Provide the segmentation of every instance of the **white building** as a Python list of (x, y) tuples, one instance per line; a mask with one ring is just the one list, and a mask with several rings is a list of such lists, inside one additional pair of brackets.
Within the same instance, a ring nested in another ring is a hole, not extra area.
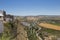
[(3, 11), (0, 10), (0, 33), (4, 32), (3, 31)]
[(3, 11), (0, 10), (0, 21), (4, 20), (3, 19)]

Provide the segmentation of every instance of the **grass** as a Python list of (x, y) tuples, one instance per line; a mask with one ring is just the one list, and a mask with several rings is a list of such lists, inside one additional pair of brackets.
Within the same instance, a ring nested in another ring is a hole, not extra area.
[(27, 32), (28, 38), (30, 40), (37, 40), (36, 34), (34, 29), (33, 31), (32, 29), (30, 30), (30, 28)]
[(16, 26), (15, 28), (16, 25), (12, 22), (6, 22), (8, 23), (4, 23), (4, 31), (1, 36), (0, 38), (2, 38), (0, 40), (13, 40), (15, 38), (13, 38), (15, 34), (14, 31), (14, 27), (16, 31)]
[(31, 23), (30, 27), (32, 28), (27, 27), (27, 28), (26, 32), (27, 30), (27, 35), (29, 40), (38, 40), (37, 36), (36, 35), (36, 31), (32, 25)]
[(52, 22), (48, 22), (51, 24), (55, 25), (60, 26), (60, 23), (58, 22), (53, 22), (55, 23)]
[(60, 26), (60, 23), (50, 23), (54, 25)]
[(51, 34), (56, 35), (60, 37), (60, 31), (54, 30), (52, 29), (42, 28), (42, 32), (46, 32)]

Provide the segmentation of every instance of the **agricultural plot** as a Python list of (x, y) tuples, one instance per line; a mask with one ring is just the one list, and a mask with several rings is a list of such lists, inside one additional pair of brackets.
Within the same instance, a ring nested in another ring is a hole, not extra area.
[(60, 30), (60, 26), (55, 25), (46, 23), (40, 23), (39, 25), (42, 27), (52, 29), (56, 30)]

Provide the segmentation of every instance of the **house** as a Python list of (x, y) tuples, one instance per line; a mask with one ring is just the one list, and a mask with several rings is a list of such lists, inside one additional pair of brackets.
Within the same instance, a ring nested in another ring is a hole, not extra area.
[(6, 16), (6, 21), (5, 19), (6, 22), (13, 21), (14, 20), (14, 16), (9, 14), (7, 15)]

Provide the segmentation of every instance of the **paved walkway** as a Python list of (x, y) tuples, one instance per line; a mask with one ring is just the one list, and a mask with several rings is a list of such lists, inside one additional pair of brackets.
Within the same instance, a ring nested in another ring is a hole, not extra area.
[(17, 30), (17, 32), (20, 34), (17, 36), (17, 40), (29, 40), (27, 38), (27, 34), (25, 30), (24, 31), (24, 27), (20, 24), (19, 23)]

